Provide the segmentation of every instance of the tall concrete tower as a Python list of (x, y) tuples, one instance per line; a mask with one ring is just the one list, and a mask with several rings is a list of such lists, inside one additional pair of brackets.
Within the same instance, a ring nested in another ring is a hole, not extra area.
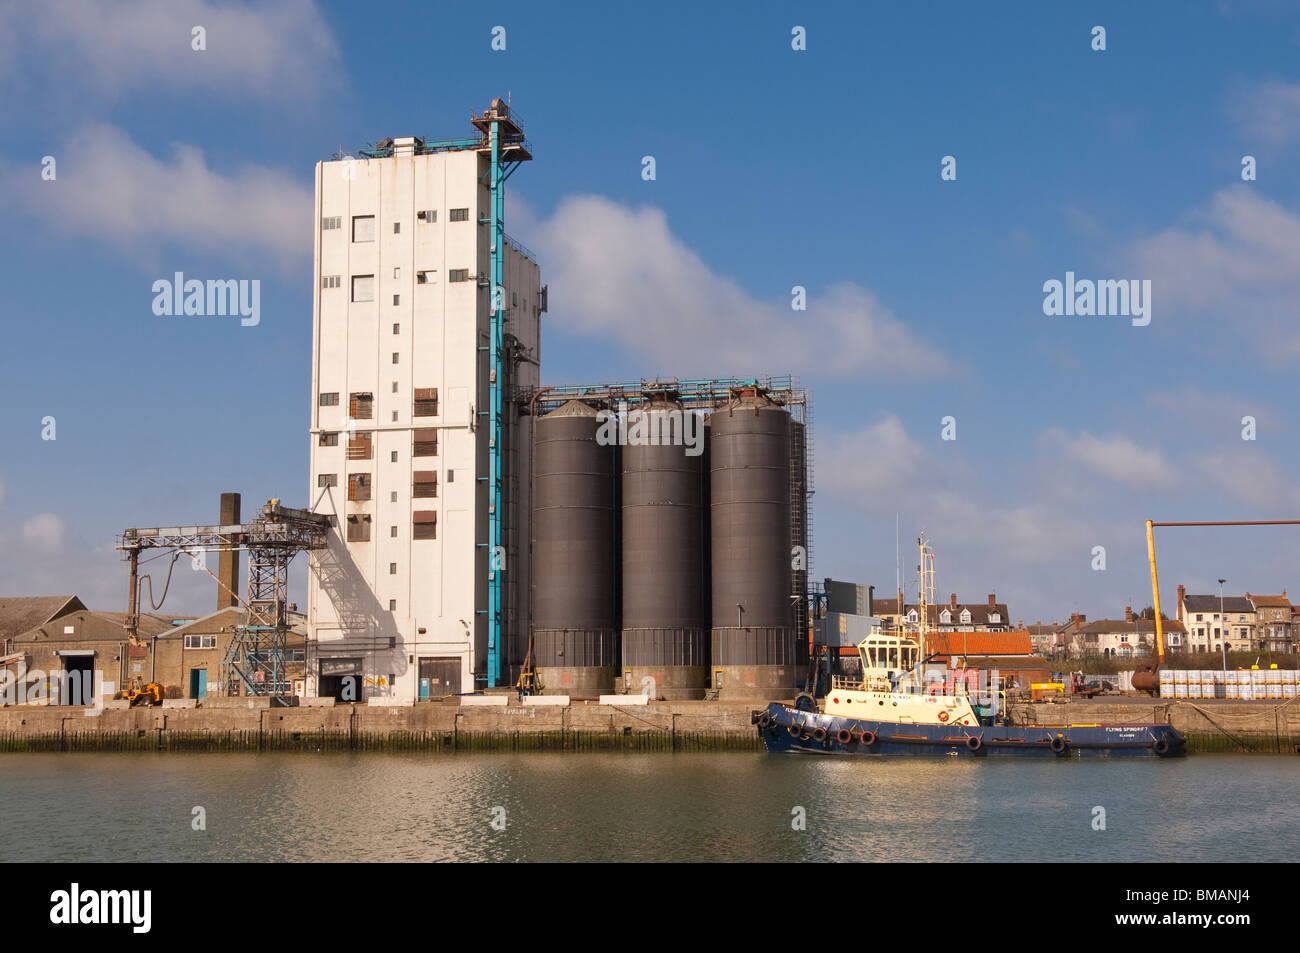
[(316, 168), (315, 290), (310, 442), (312, 510), (331, 516), (330, 546), (314, 555), (309, 576), (307, 693), (346, 700), (403, 702), (467, 691), (509, 678), (526, 645), (528, 579), (526, 509), (531, 419), (519, 415), (513, 398), (539, 384), (539, 318), (546, 305), (538, 265), (531, 254), (501, 231), (503, 173), (528, 156), (517, 122), (500, 100), (473, 122), (479, 136), (435, 143), (409, 137), (386, 140), (359, 157), (319, 162)]

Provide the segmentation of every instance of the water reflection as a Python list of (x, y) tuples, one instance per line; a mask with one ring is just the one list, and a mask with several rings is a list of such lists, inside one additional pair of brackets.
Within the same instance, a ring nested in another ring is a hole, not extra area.
[[(572, 754), (468, 755), (372, 754), (20, 754), (0, 756), (0, 799), (7, 819), (0, 833), (0, 856), (9, 861), (439, 861), (986, 861), (1019, 860), (1288, 861), (1296, 856), (1298, 810), (1290, 795), (1300, 777), (1300, 758), (1203, 755), (1179, 761), (1121, 762), (835, 759), (736, 754)], [(207, 831), (191, 830), (192, 807), (205, 807)], [(1106, 808), (1106, 831), (1092, 829), (1093, 807)], [(505, 808), (505, 830), (492, 827), (495, 808)], [(804, 810), (806, 829), (791, 829), (796, 807)]]

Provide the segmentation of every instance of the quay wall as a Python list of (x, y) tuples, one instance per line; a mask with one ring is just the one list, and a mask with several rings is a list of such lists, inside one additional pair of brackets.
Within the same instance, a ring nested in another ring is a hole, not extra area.
[[(568, 705), (532, 705), (509, 699), (505, 705), (417, 704), (403, 707), (355, 705), (284, 707), (253, 706), (125, 708), (116, 705), (92, 716), (74, 707), (29, 706), (0, 708), (0, 752), (124, 750), (248, 751), (416, 750), (431, 751), (555, 750), (763, 750), (749, 716), (759, 705), (743, 702), (683, 701), (628, 705), (575, 702)], [(1190, 751), (1300, 753), (1300, 705), (1258, 701), (1189, 701), (1131, 698), (1012, 705), (1014, 723), (1030, 725), (1145, 723), (1169, 723), (1188, 736)]]

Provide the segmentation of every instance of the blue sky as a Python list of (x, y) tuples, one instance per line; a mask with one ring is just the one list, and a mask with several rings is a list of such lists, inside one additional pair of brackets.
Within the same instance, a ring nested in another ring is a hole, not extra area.
[[(509, 91), (537, 157), (512, 178), (507, 229), (538, 252), (551, 293), (543, 334), (543, 377), (548, 384), (688, 374), (797, 374), (815, 393), (815, 573), (893, 587), (895, 513), (910, 583), (915, 533), (926, 529), (938, 553), (938, 589), (973, 602), (996, 590), (1015, 618), (1104, 617), (1150, 602), (1142, 519), (1280, 519), (1300, 516), (1300, 437), (1290, 419), (1300, 368), (1300, 15), (1281, 3), (794, 5), (648, 6), (395, 3), (376, 8), (343, 3), (55, 2), (0, 12), (0, 202), (7, 283), (0, 430), (0, 592), (76, 592), (97, 608), (120, 608), (126, 580), (111, 543), (123, 526), (213, 520), (219, 491), (241, 490), (247, 511), (270, 496), (306, 502), (311, 319), (312, 178), (315, 161), (394, 135), (464, 136), (470, 113)], [(1161, 584), (1209, 592), (1223, 575), (1231, 592), (1300, 591), (1295, 529), (1168, 531), (1161, 537)], [(154, 316), (151, 285), (178, 270), (191, 277), (261, 279), (261, 323)], [(1152, 319), (1044, 316), (1042, 283), (1070, 271), (1082, 278), (1152, 280)], [(191, 613), (212, 604), (207, 577), (185, 573), (168, 608)], [(789, 308), (792, 286), (808, 289), (808, 311)], [(1242, 156), (1256, 157), (1258, 179), (1241, 181)], [(191, 26), (205, 26), (207, 50), (191, 50)], [(40, 440), (44, 416), (57, 418), (57, 440)], [(939, 439), (946, 415), (957, 418), (957, 440)], [(957, 159), (956, 181), (940, 180), (945, 155)], [(1106, 571), (1090, 568), (1095, 545), (1107, 547)], [(806, 27), (807, 50), (790, 49), (794, 26)], [(1093, 26), (1106, 27), (1106, 51), (1091, 49)], [(1245, 415), (1257, 418), (1257, 439), (1240, 439)], [(495, 25), (506, 27), (506, 51), (490, 49)], [(45, 155), (56, 157), (57, 179), (40, 179)], [(645, 155), (655, 156), (656, 180), (640, 177)]]

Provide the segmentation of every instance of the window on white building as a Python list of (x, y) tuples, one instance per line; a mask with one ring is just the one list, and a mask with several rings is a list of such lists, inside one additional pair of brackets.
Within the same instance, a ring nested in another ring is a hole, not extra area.
[(375, 216), (354, 216), (352, 220), (352, 241), (356, 243), (373, 242), (375, 238)]
[(334, 275), (332, 276), (322, 276), (322, 289), (338, 289), (341, 285), (341, 276)]
[(375, 284), (373, 275), (358, 275), (352, 277), (352, 302), (374, 302)]
[(468, 208), (458, 208), (454, 209), (451, 209), (449, 215), (449, 221), (455, 222), (464, 221), (468, 221)]

